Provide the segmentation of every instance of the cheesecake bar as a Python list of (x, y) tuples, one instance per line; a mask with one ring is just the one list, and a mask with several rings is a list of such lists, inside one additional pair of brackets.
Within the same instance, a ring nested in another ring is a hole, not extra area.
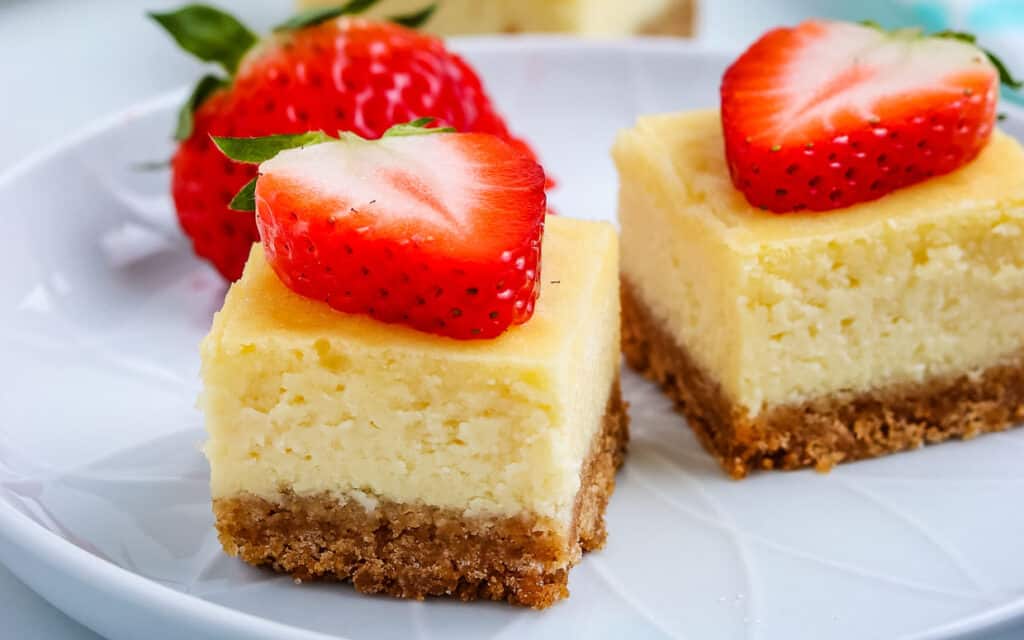
[(567, 573), (585, 551), (600, 548), (605, 540), (604, 512), (627, 442), (627, 419), (618, 384), (619, 345), (618, 240), (612, 225), (548, 216), (543, 247), (543, 282), (534, 317), (492, 340), (456, 340), (337, 311), (288, 289), (269, 267), (260, 244), (253, 249), (241, 280), (234, 284), (202, 347), (203, 408), (210, 437), (204, 449), (209, 461), (216, 526), (225, 551), (255, 565), (267, 565), (301, 579), (325, 577), (352, 581), (358, 590), (410, 598), (447, 595), (463, 599), (492, 599), (541, 608), (567, 595)]
[(622, 255), (623, 347), (628, 363), (665, 387), (705, 446), (735, 478), (755, 469), (829, 468), (838, 463), (1007, 428), (1024, 416), (1024, 151), (1018, 142), (997, 130), (976, 159), (957, 170), (896, 191), (877, 200), (826, 213), (800, 212), (778, 215), (751, 206), (730, 180), (717, 110), (644, 117), (618, 137), (613, 153), (621, 179), (619, 208)]
[[(444, 35), (489, 33), (558, 32), (598, 37), (623, 36), (633, 34), (662, 35), (688, 35), (692, 33), (693, 13), (693, 0), (636, 0), (627, 3), (615, 0), (447, 0), (438, 4), (436, 12), (426, 24), (424, 29)], [(388, 17), (413, 13), (430, 4), (424, 0), (382, 0), (366, 12), (369, 16)], [(302, 9), (338, 4), (334, 0), (298, 0)]]

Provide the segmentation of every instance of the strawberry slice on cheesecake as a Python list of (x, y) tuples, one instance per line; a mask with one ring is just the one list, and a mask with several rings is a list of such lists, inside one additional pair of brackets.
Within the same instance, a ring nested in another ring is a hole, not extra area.
[(201, 403), (210, 437), (206, 445), (216, 525), (225, 551), (253, 564), (269, 566), (303, 580), (322, 577), (350, 580), (359, 591), (413, 598), (495, 599), (542, 609), (567, 596), (568, 573), (584, 552), (604, 546), (604, 513), (627, 443), (627, 419), (618, 384), (620, 352), (618, 241), (612, 224), (545, 215), (544, 172), (527, 152), (495, 135), (453, 132), (417, 121), (391, 128), (378, 141), (343, 132), (337, 139), (318, 132), (255, 138), (215, 138), (215, 143), (235, 161), (258, 164), (257, 176), (232, 201), (237, 217), (255, 216), (262, 243), (253, 246), (241, 278), (231, 288), (202, 348), (204, 390)]
[(451, 129), (426, 128), (429, 118), (389, 129), (380, 140), (370, 141), (348, 132), (337, 139), (318, 133), (250, 139), (215, 138), (216, 142), (229, 157), (242, 162), (262, 162), (254, 187), (247, 187), (236, 207), (249, 208), (245, 198), (251, 190), (268, 262), (288, 288), (342, 311), (367, 314), (383, 322), (399, 322), (424, 331), (460, 338), (491, 338), (531, 318), (539, 291), (541, 244), (546, 208), (544, 171), (533, 159), (494, 135), (454, 133)]
[(838, 22), (810, 21), (791, 28), (779, 28), (764, 35), (728, 68), (721, 83), (721, 114), (730, 174), (736, 187), (755, 205), (776, 212), (836, 209), (882, 197), (896, 189), (952, 171), (975, 158), (988, 141), (994, 128), (1000, 80), (1019, 87), (999, 61), (977, 47), (968, 34), (948, 33), (928, 36), (913, 28), (889, 32), (875, 26)]
[(962, 33), (925, 35), (918, 30), (885, 31), (875, 26), (816, 20), (768, 32), (735, 60), (721, 79), (721, 109), (647, 116), (619, 136), (613, 153), (620, 175), (619, 217), (622, 231), (624, 353), (629, 364), (660, 384), (673, 399), (703, 444), (729, 474), (738, 478), (756, 470), (812, 467), (824, 472), (837, 464), (1006, 429), (1024, 419), (1024, 156), (1020, 143), (996, 128), (999, 84), (1017, 85), (1003, 66)]

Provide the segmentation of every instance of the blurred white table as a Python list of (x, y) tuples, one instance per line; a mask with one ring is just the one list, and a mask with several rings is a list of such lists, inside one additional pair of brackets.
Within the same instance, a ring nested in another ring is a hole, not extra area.
[[(145, 9), (174, 7), (185, 2), (141, 2), (127, 0), (0, 0), (0, 76), (4, 84), (0, 110), (4, 141), (0, 148), (0, 172), (36, 149), (57, 140), (94, 119), (148, 97), (194, 81), (198, 76), (198, 67), (183, 54), (176, 56), (172, 42), (142, 16)], [(21, 584), (0, 565), (0, 636), (36, 640), (101, 640), (98, 636), (63, 615)], [(290, 11), (289, 0), (216, 0), (217, 4), (235, 12), (254, 28), (265, 29)], [(1018, 640), (1024, 637), (1024, 624), (976, 640)]]
[[(185, 4), (185, 0), (143, 2), (127, 0), (0, 0), (0, 78), (4, 78), (0, 98), (0, 128), (5, 142), (0, 146), (0, 173), (30, 153), (57, 140), (97, 118), (141, 100), (195, 81), (199, 66), (182, 53), (176, 53), (174, 43), (143, 16), (146, 9), (164, 9)], [(30, 640), (103, 640), (40, 599), (0, 564), (0, 637)], [(290, 12), (290, 0), (210, 0), (244, 18), (251, 27), (263, 30)]]

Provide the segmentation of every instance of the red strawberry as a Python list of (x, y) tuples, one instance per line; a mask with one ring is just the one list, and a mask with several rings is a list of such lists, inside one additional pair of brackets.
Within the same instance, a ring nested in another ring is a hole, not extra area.
[(987, 142), (994, 127), (999, 79), (1014, 83), (1000, 63), (972, 44), (974, 38), (966, 34), (945, 33), (925, 38), (916, 30), (887, 32), (873, 26), (811, 20), (793, 28), (780, 28), (767, 33), (736, 60), (724, 75), (721, 87), (721, 111), (727, 159), (733, 182), (752, 204), (775, 212), (834, 209), (873, 200), (902, 187), (951, 171), (972, 160)]
[[(210, 136), (262, 136), (320, 129), (331, 132), (351, 130), (366, 138), (377, 138), (392, 125), (428, 115), (460, 130), (496, 134), (533, 159), (529, 146), (510, 134), (503, 120), (495, 111), (476, 74), (464, 60), (447, 50), (441, 40), (393, 23), (339, 16), (343, 9), (310, 11), (282, 25), (273, 35), (261, 41), (233, 17), (210, 7), (191, 5), (176, 12), (152, 15), (184, 48), (205, 60), (219, 63), (230, 77), (205, 76), (179, 117), (178, 138), (183, 141), (173, 159), (173, 194), (181, 225), (192, 240), (197, 254), (211, 261), (228, 280), (238, 279), (257, 231), (253, 218), (230, 210), (227, 205), (239, 188), (255, 176), (255, 167), (237, 164), (219, 154), (210, 141)], [(409, 25), (430, 15), (426, 12), (395, 20)], [(374, 3), (365, 1), (346, 5), (359, 11)]]
[(263, 138), (215, 138), (222, 151), (239, 161), (262, 162), (254, 189), (244, 189), (232, 205), (245, 209), (254, 207), (267, 258), (282, 281), (294, 291), (345, 312), (367, 314), (381, 321), (408, 325), (420, 330), (461, 339), (496, 337), (511, 325), (530, 319), (539, 291), (540, 252), (546, 204), (544, 171), (530, 156), (493, 135), (467, 133), (449, 133), (450, 129), (423, 129), (424, 121), (395, 127), (375, 142), (347, 132), (336, 141), (321, 133)]

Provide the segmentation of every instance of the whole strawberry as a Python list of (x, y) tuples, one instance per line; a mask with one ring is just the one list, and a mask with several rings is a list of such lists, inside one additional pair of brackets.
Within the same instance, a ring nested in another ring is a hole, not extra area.
[(544, 171), (531, 157), (496, 136), (425, 127), (426, 119), (390, 129), (381, 139), (371, 141), (349, 132), (335, 140), (322, 132), (254, 138), (215, 138), (216, 144), (232, 159), (259, 164), (259, 176), (240, 191), (231, 206), (255, 212), (266, 258), (284, 284), (301, 295), (325, 302), (339, 311), (368, 315), (380, 321), (404, 324), (423, 331), (460, 339), (491, 338), (531, 318), (539, 292), (541, 247), (546, 204)]
[(972, 35), (948, 32), (926, 37), (916, 30), (884, 31), (876, 26), (811, 20), (795, 27), (776, 29), (764, 35), (733, 63), (722, 78), (721, 110), (727, 160), (733, 182), (753, 205), (775, 212), (835, 209), (878, 198), (895, 190), (953, 170), (972, 160), (986, 144), (994, 128), (999, 82), (1019, 87), (999, 61), (974, 45)]
[(386, 22), (370, 21), (347, 15), (364, 10), (375, 2), (362, 0), (338, 8), (307, 11), (279, 26), (262, 41), (234, 17), (212, 7), (193, 4), (172, 13), (151, 14), (183, 48), (205, 61), (218, 63), (228, 76), (208, 75), (201, 80), (180, 113), (176, 137), (181, 143), (172, 161), (172, 191), (181, 226), (192, 241), (196, 254), (212, 262), (226, 279), (238, 279), (252, 243), (259, 239), (253, 217), (227, 208), (234, 194), (255, 175), (255, 167), (230, 161), (215, 149), (209, 136), (247, 137), (321, 130), (330, 132), (351, 131), (365, 138), (379, 138), (391, 125), (429, 116), (460, 131), (492, 133), (533, 157), (525, 143), (511, 135), (490, 101), (473, 69), (439, 40), (411, 29), (428, 17), (430, 10)]

